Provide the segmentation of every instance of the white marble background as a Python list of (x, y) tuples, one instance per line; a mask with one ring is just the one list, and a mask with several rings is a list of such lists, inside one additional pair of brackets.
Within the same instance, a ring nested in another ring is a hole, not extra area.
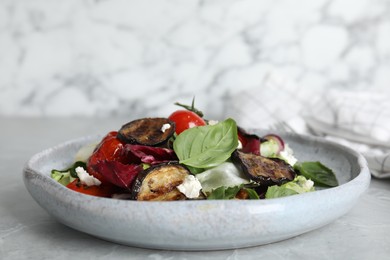
[(40, 0), (0, 0), (0, 116), (123, 116), (138, 117), (142, 115), (166, 115), (174, 109), (173, 102), (177, 101), (189, 103), (194, 95), (199, 107), (206, 111), (210, 118), (222, 118), (230, 99), (243, 90), (264, 87), (262, 83), (271, 74), (278, 74), (307, 91), (308, 99), (332, 88), (366, 89), (374, 91), (390, 91), (390, 0), (262, 0), (121, 0), (89, 1), (70, 0), (62, 1)]

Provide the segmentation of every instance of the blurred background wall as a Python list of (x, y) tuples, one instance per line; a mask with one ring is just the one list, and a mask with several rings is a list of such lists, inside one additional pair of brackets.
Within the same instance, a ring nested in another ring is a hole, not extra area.
[(198, 106), (206, 111), (210, 118), (220, 118), (232, 100), (244, 90), (265, 88), (264, 82), (272, 75), (282, 78), (305, 92), (308, 100), (333, 88), (360, 89), (390, 92), (390, 0), (382, 0), (203, 0), (104, 0), (98, 1), (0, 0), (0, 116), (46, 117), (51, 116), (121, 116), (137, 117), (149, 115), (164, 116), (172, 111), (174, 102), (190, 103), (194, 95)]

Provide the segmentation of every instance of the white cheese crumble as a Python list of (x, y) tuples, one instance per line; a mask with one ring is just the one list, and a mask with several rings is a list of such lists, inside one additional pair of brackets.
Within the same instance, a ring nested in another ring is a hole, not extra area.
[(242, 143), (239, 139), (238, 142), (238, 144), (236, 149), (242, 149), (243, 147)]
[(303, 188), (309, 191), (310, 190), (313, 188), (314, 184), (314, 183), (313, 181), (309, 179), (310, 180), (308, 180), (300, 185), (302, 185), (302, 189)]
[(165, 125), (164, 123), (162, 127), (161, 128), (161, 132), (163, 132), (163, 133), (167, 130), (171, 128), (171, 125), (167, 123)]
[(195, 176), (191, 175), (187, 175), (189, 176), (186, 176), (183, 182), (183, 183), (178, 186), (177, 185), (178, 190), (182, 193), (188, 198), (195, 198), (199, 197), (200, 189), (201, 191), (202, 187), (199, 181)]
[(193, 122), (189, 122), (188, 127), (191, 128), (198, 126)]
[(283, 152), (282, 150), (279, 155), (284, 160), (289, 164), (293, 167), (298, 160), (294, 157), (293, 152), (293, 151), (286, 142)]
[(208, 125), (215, 125), (219, 123), (219, 121), (215, 120), (209, 120), (208, 123)]
[(75, 170), (77, 174), (78, 178), (79, 178), (81, 183), (87, 185), (87, 186), (91, 186), (95, 185), (98, 186), (102, 183), (99, 180), (91, 175), (89, 175), (87, 171), (84, 170), (84, 168), (79, 166)]

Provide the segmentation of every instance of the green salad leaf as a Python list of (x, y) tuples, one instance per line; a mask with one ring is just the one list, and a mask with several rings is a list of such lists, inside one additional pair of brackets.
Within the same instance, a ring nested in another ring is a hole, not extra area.
[(77, 174), (75, 170), (78, 167), (84, 167), (82, 168), (86, 169), (86, 163), (81, 161), (77, 161), (73, 163), (73, 165), (68, 168), (63, 170), (59, 170), (53, 169), (51, 172), (51, 178), (63, 185), (65, 186), (69, 184), (71, 182), (78, 178)]
[(279, 186), (276, 185), (268, 187), (265, 197), (266, 199), (284, 197), (299, 194), (299, 193), (292, 189), (287, 188), (283, 186)]
[(321, 163), (317, 161), (315, 162), (301, 162), (297, 163), (294, 165), (294, 169), (300, 174), (313, 181), (314, 181), (315, 185), (319, 186), (332, 187), (338, 186), (338, 182), (336, 177), (333, 171)]
[(249, 199), (260, 199), (259, 195), (258, 194), (254, 189), (250, 188), (244, 188), (244, 190), (248, 193), (249, 197)]
[(249, 184), (250, 180), (244, 176), (244, 174), (231, 162), (224, 162), (216, 167), (207, 170), (203, 172), (196, 175), (196, 177), (202, 185), (202, 191), (205, 193), (209, 193), (219, 187), (223, 186), (228, 187), (232, 187), (244, 184)]
[(242, 189), (246, 191), (249, 197), (249, 199), (260, 199), (257, 193), (254, 189), (250, 188), (244, 187), (244, 185), (240, 185), (231, 187), (223, 186), (222, 186), (215, 189), (211, 191), (211, 192), (207, 197), (208, 200), (228, 200), (235, 199), (238, 192)]
[(242, 185), (237, 186), (231, 187), (222, 186), (215, 189), (207, 196), (208, 201), (209, 200), (225, 200), (234, 199), (235, 197), (242, 187)]
[(229, 118), (215, 125), (211, 125), (195, 127), (186, 130), (177, 136), (173, 144), (173, 148), (181, 163), (191, 167), (200, 168), (208, 168), (217, 166), (230, 158), (233, 151), (237, 148), (238, 142), (237, 126), (235, 121)]
[(309, 180), (308, 180), (303, 176), (299, 175), (295, 177), (293, 181), (288, 182), (279, 186), (276, 185), (268, 187), (265, 197), (266, 199), (283, 197), (308, 192), (314, 191), (313, 181)]
[(51, 173), (51, 178), (58, 182), (59, 183), (65, 186), (67, 185), (71, 182), (75, 180), (77, 178), (72, 177), (70, 171), (71, 170), (65, 171), (52, 170)]

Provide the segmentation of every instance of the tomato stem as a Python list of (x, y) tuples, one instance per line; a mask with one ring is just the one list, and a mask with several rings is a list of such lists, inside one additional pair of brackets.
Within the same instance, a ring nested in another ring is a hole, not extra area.
[(199, 116), (203, 118), (204, 115), (203, 112), (195, 108), (194, 104), (195, 102), (195, 97), (193, 97), (191, 106), (179, 103), (180, 102), (175, 102), (174, 104), (184, 108), (195, 113)]

